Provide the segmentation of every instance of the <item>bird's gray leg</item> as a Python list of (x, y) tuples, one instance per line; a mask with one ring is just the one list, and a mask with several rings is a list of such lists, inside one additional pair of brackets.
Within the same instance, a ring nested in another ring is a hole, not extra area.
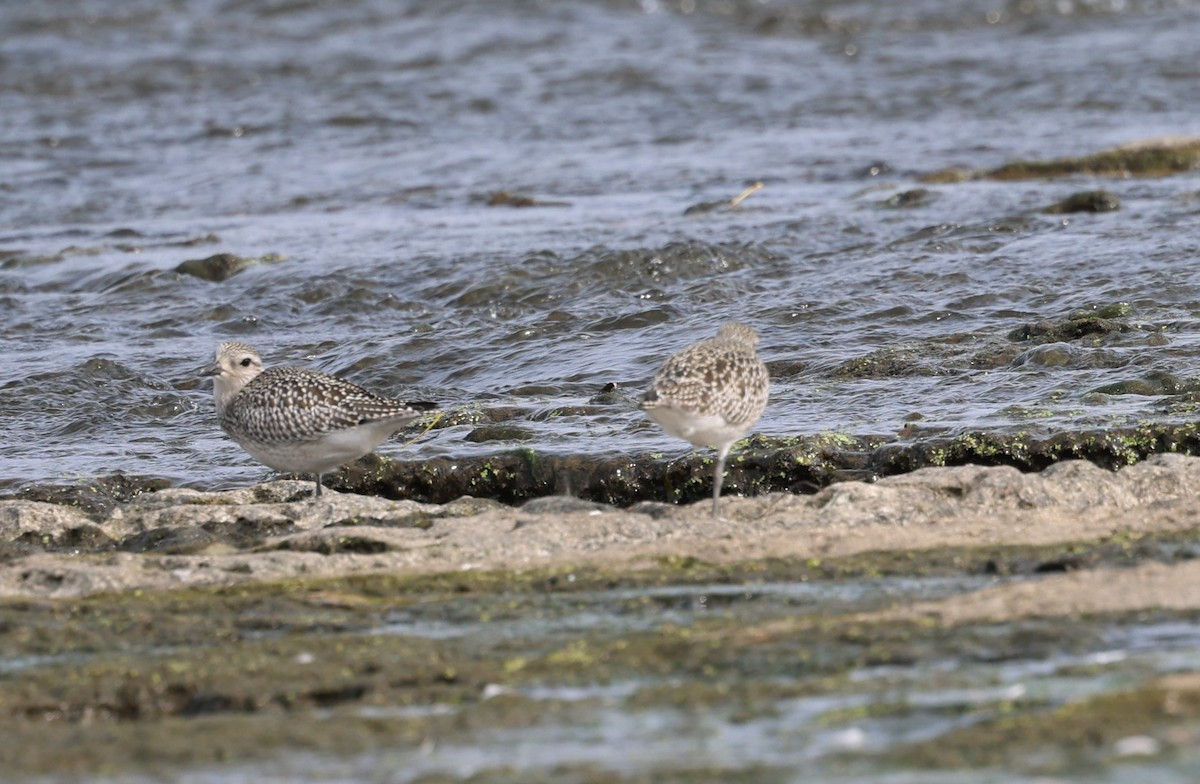
[(713, 501), (712, 512), (714, 517), (719, 517), (719, 498), (723, 483), (726, 458), (732, 444), (726, 444), (719, 448), (714, 472), (713, 491)]
[(319, 472), (315, 478), (316, 485), (314, 497), (320, 497), (322, 494), (322, 484), (321, 480), (322, 476)]

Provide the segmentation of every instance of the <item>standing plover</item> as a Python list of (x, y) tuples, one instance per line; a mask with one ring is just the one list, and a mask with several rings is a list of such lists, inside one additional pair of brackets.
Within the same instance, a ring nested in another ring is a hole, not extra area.
[(368, 453), (410, 421), (435, 408), (435, 403), (393, 400), (333, 376), (315, 370), (292, 367), (264, 368), (258, 351), (241, 342), (226, 342), (217, 347), (215, 363), (205, 372), (213, 377), (217, 416), (222, 429), (258, 461), (280, 472), (315, 474), (317, 496), (322, 495), (321, 475)]
[(696, 447), (707, 446), (718, 450), (713, 485), (713, 515), (717, 515), (726, 458), (732, 445), (746, 434), (761, 417), (768, 399), (769, 381), (767, 369), (756, 353), (757, 335), (751, 327), (738, 323), (727, 323), (720, 328), (716, 337), (695, 343), (667, 359), (642, 398), (641, 408), (668, 433), (686, 440)]

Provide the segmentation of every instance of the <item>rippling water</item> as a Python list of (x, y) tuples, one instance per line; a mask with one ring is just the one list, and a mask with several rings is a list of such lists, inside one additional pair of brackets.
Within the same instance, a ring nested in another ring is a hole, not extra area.
[[(209, 385), (197, 377), (219, 340), (247, 339), (274, 361), (317, 366), (390, 394), (434, 399), (446, 406), (513, 407), (537, 449), (590, 454), (677, 450), (631, 403), (664, 356), (734, 317), (756, 325), (773, 372), (773, 400), (758, 430), (766, 434), (895, 433), (916, 416), (927, 433), (967, 428), (1048, 430), (1187, 418), (1200, 365), (1199, 174), (1147, 179), (919, 184), (919, 175), (950, 166), (992, 167), (1016, 159), (1076, 155), (1142, 138), (1200, 133), (1199, 4), (1192, 2), (766, 2), (746, 0), (496, 2), (64, 0), (0, 5), (0, 324), (6, 348), (0, 356), (0, 487), (126, 470), (205, 487), (250, 481), (266, 475), (215, 427)], [(1128, 302), (1131, 330), (1096, 341), (1038, 348), (1014, 345), (1006, 335), (1022, 325), (1116, 302)], [(512, 444), (468, 441), (469, 424), (435, 430), (406, 451), (414, 455), (495, 451)], [(224, 252), (265, 260), (220, 283), (174, 272), (180, 262)], [(1041, 209), (1075, 191), (1103, 187), (1120, 196), (1119, 212), (1046, 216)], [(1156, 374), (1170, 378), (1163, 395), (1088, 394), (1100, 386)], [(690, 205), (732, 197), (757, 180), (766, 186), (736, 209), (685, 214)], [(610, 381), (631, 397), (563, 416), (549, 412), (588, 401)], [(887, 351), (890, 373), (848, 373), (845, 362)], [(931, 193), (911, 208), (888, 207), (890, 196), (922, 186)], [(498, 191), (534, 197), (541, 207), (489, 206)]]

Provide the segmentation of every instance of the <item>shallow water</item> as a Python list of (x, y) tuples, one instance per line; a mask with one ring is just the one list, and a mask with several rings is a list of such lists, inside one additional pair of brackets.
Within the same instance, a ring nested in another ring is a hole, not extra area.
[[(1200, 376), (1197, 267), (1200, 177), (930, 185), (931, 200), (911, 208), (886, 208), (889, 196), (918, 187), (918, 175), (950, 166), (995, 166), (1014, 159), (1079, 154), (1136, 139), (1199, 132), (1200, 66), (1194, 56), (1200, 5), (1193, 2), (852, 3), (674, 2), (269, 2), (73, 2), (0, 6), (0, 157), (6, 173), (0, 186), (0, 431), (0, 487), (126, 470), (207, 488), (249, 482), (267, 475), (215, 428), (209, 386), (197, 374), (221, 339), (249, 340), (273, 362), (312, 365), (390, 394), (435, 400), (447, 407), (515, 405), (536, 449), (587, 454), (683, 450), (638, 413), (632, 400), (665, 356), (734, 317), (754, 324), (775, 370), (772, 401), (758, 432), (896, 434), (916, 414), (925, 433), (971, 428), (1049, 430), (1191, 417), (1175, 395), (1087, 395), (1101, 385), (1165, 371), (1184, 385)], [(1095, 344), (1017, 354), (993, 366), (983, 362), (1021, 324), (1124, 301), (1135, 329)], [(468, 424), (433, 431), (413, 446), (385, 445), (386, 454), (467, 454), (511, 448), (510, 441), (467, 442)], [(173, 272), (180, 262), (221, 252), (253, 258), (281, 255), (217, 284)], [(1039, 210), (1074, 191), (1102, 187), (1119, 195), (1116, 213), (1052, 216)], [(841, 363), (890, 347), (906, 358), (900, 377), (845, 377)], [(584, 403), (611, 381), (630, 395), (589, 413), (537, 417), (561, 405)], [(756, 179), (766, 184), (737, 210), (683, 215), (691, 204), (731, 198)], [(562, 204), (521, 209), (486, 205), (497, 190)]]
[(441, 639), (452, 637), (474, 637), (488, 645), (507, 638), (557, 643), (565, 637), (599, 631), (622, 633), (650, 631), (665, 624), (687, 625), (711, 614), (730, 613), (748, 621), (762, 612), (775, 613), (782, 605), (795, 615), (833, 608), (879, 608), (895, 603), (927, 601), (1006, 582), (997, 577), (897, 578), (813, 582), (759, 583), (748, 585), (683, 585), (571, 594), (566, 601), (551, 595), (535, 612), (520, 604), (508, 613), (490, 607), (484, 621), (477, 618), (478, 608), (457, 598), (434, 604), (424, 603), (395, 612), (374, 633)]
[[(482, 700), (524, 698), (544, 706), (544, 716), (507, 729), (477, 728), (466, 716), (454, 739), (383, 748), (367, 754), (339, 757), (292, 750), (271, 760), (173, 772), (179, 782), (339, 781), (346, 782), (623, 780), (620, 776), (687, 781), (689, 771), (719, 771), (747, 782), (996, 782), (1192, 782), (1200, 757), (1187, 747), (1161, 754), (1146, 747), (1159, 741), (1134, 735), (1093, 752), (1085, 762), (1052, 745), (1033, 760), (1004, 769), (900, 770), (882, 754), (896, 748), (935, 738), (951, 730), (1001, 716), (1048, 712), (1062, 705), (1137, 687), (1161, 674), (1200, 670), (1200, 627), (1180, 620), (1140, 625), (1100, 625), (1090, 640), (1062, 639), (1041, 653), (1005, 649), (1005, 624), (995, 627), (998, 646), (988, 651), (970, 643), (950, 657), (853, 669), (844, 688), (803, 697), (783, 696), (763, 704), (745, 699), (731, 682), (727, 698), (706, 703), (703, 710), (672, 706), (666, 694), (730, 677), (728, 672), (709, 677), (697, 672), (631, 680), (591, 681), (584, 671), (579, 684), (484, 688)], [(441, 628), (381, 626), (379, 632), (434, 637), (477, 635), (503, 647), (517, 638), (528, 644), (643, 629), (640, 614), (620, 611), (621, 598), (662, 599), (726, 594), (746, 619), (763, 618), (801, 601), (816, 601), (826, 609), (854, 600), (869, 606), (885, 595), (900, 603), (969, 588), (970, 580), (884, 579), (851, 598), (856, 585), (691, 586), (604, 594), (608, 605), (603, 613), (590, 612), (590, 599), (562, 594), (549, 602), (585, 609), (542, 618), (540, 625), (509, 623), (502, 616), (485, 625), (464, 620)], [(365, 707), (353, 710), (379, 720), (455, 715), (471, 706), (442, 704)], [(711, 610), (694, 601), (689, 610), (657, 615), (660, 623), (673, 625), (702, 620)], [(794, 677), (776, 679), (780, 686), (817, 675), (798, 665)], [(136, 784), (148, 780), (135, 775), (104, 781)], [(334, 709), (325, 718), (336, 722), (344, 716)], [(697, 782), (715, 780), (695, 772)]]

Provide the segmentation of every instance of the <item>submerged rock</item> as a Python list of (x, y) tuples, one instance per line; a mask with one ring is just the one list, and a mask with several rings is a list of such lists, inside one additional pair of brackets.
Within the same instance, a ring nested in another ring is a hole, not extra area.
[(178, 265), (174, 270), (178, 273), (188, 275), (212, 282), (222, 282), (234, 276), (246, 268), (255, 264), (272, 262), (281, 260), (282, 256), (271, 254), (261, 257), (243, 257), (228, 253), (222, 253), (201, 259), (194, 259), (186, 260)]
[(493, 192), (481, 198), (487, 206), (492, 207), (504, 206), (518, 208), (545, 207), (563, 207), (570, 206), (570, 202), (553, 200), (545, 200), (523, 194), (500, 190)]
[(527, 429), (512, 424), (493, 424), (475, 428), (466, 435), (464, 441), (479, 443), (494, 441), (516, 441), (520, 442), (529, 441), (535, 438), (535, 434)]
[(934, 201), (935, 195), (929, 190), (922, 188), (918, 188), (899, 192), (884, 200), (882, 206), (895, 209), (920, 207), (925, 206)]
[(1081, 309), (1073, 312), (1065, 318), (1057, 321), (1048, 319), (1021, 326), (1009, 332), (1007, 338), (1013, 341), (1030, 341), (1036, 343), (1057, 343), (1078, 340), (1086, 337), (1094, 341), (1109, 335), (1129, 332), (1139, 328), (1123, 319), (1131, 312), (1130, 305), (1122, 302), (1095, 309)]
[(1076, 193), (1044, 209), (1045, 214), (1061, 214), (1081, 212), (1101, 212), (1114, 211), (1120, 209), (1120, 201), (1116, 195), (1104, 190), (1095, 190)]
[(1140, 395), (1147, 396), (1174, 395), (1195, 390), (1196, 384), (1186, 382), (1173, 374), (1162, 371), (1151, 371), (1142, 378), (1119, 381), (1101, 386), (1091, 391), (1091, 394), (1116, 395)]
[(890, 378), (937, 375), (942, 372), (935, 366), (931, 365), (915, 350), (891, 347), (886, 347), (843, 362), (830, 371), (830, 375), (836, 379), (869, 378)]

